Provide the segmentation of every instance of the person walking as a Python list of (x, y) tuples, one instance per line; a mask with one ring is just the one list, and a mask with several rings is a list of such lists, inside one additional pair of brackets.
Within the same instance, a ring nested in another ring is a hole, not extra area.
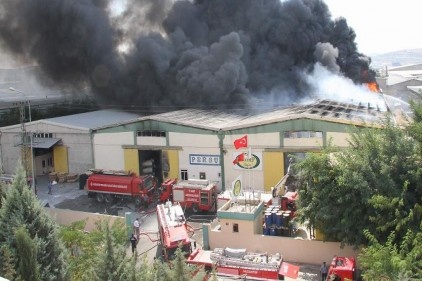
[(136, 219), (133, 224), (134, 232), (136, 235), (137, 240), (139, 240), (140, 234), (140, 225), (139, 218), (136, 218)]
[(320, 271), (321, 275), (321, 279), (322, 281), (326, 281), (327, 276), (328, 272), (328, 268), (326, 264), (326, 262), (322, 262), (324, 263), (321, 265)]
[(52, 194), (52, 190), (53, 182), (50, 180), (48, 184), (48, 194)]
[(134, 234), (133, 232), (130, 238), (132, 253), (133, 255), (135, 252), (135, 251), (137, 244), (137, 239)]

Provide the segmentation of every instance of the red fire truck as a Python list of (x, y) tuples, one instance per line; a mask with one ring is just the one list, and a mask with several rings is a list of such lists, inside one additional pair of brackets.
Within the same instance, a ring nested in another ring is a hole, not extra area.
[(179, 204), (173, 204), (169, 201), (165, 204), (160, 204), (156, 206), (157, 212), (157, 216), (160, 240), (162, 248), (162, 252), (163, 258), (167, 261), (173, 259), (176, 251), (179, 246), (181, 247), (182, 251), (189, 255), (191, 251), (191, 243), (189, 235), (183, 210)]
[(329, 270), (327, 276), (327, 281), (354, 281), (358, 280), (358, 273), (356, 269), (356, 263), (355, 258), (351, 257), (342, 257), (334, 256), (334, 257), (330, 265)]
[(203, 266), (207, 269), (215, 268), (217, 276), (236, 278), (236, 279), (242, 277), (248, 280), (284, 280), (285, 275), (296, 280), (299, 272), (299, 266), (283, 262), (282, 256), (278, 253), (274, 254), (247, 252), (246, 249), (235, 249), (225, 247), (227, 248), (217, 248), (213, 250), (205, 250), (197, 249), (190, 254), (186, 263)]
[(163, 184), (161, 188), (162, 189), (160, 197), (161, 202), (165, 202), (167, 199), (173, 202), (177, 202), (184, 208), (188, 208), (192, 210), (192, 212), (196, 213), (200, 211), (211, 211), (211, 212), (216, 210), (217, 191), (217, 187), (215, 183), (212, 183), (207, 180), (189, 180), (181, 181), (177, 183), (175, 179), (167, 179)]
[(91, 170), (86, 181), (86, 188), (88, 191), (88, 196), (95, 197), (98, 202), (104, 202), (111, 203), (116, 198), (134, 198), (136, 206), (142, 204), (147, 205), (153, 201), (154, 194), (156, 190), (154, 177), (150, 175), (141, 176), (137, 176), (133, 173), (129, 172), (115, 171)]

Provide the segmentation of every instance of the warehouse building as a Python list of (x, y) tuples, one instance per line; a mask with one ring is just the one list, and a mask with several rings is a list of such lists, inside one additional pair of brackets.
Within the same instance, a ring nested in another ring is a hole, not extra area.
[[(102, 110), (91, 112), (40, 120), (24, 124), (19, 124), (0, 128), (0, 163), (3, 174), (14, 174), (18, 160), (21, 159), (28, 172), (32, 169), (31, 164), (31, 156), (34, 155), (34, 172), (36, 176), (51, 173), (49, 172), (80, 173), (94, 167), (94, 157), (92, 143), (92, 133), (95, 128), (130, 120), (138, 118), (140, 116), (135, 114), (112, 110)], [(23, 130), (25, 133), (23, 138)]]
[[(380, 95), (378, 103), (345, 103), (323, 100), (305, 105), (299, 105), (250, 116), (243, 116), (215, 111), (187, 109), (143, 117), (116, 125), (97, 128), (93, 136), (95, 168), (131, 170), (137, 174), (153, 174), (161, 181), (167, 178), (190, 179), (201, 179), (217, 182), (220, 190), (228, 190), (233, 181), (240, 176), (243, 180), (243, 186), (250, 189), (268, 191), (286, 174), (289, 155), (303, 156), (306, 152), (318, 151), (329, 144), (342, 148), (348, 146), (348, 137), (354, 128), (371, 126), (380, 127), (388, 110), (383, 99)], [(241, 146), (235, 147), (235, 142)]]

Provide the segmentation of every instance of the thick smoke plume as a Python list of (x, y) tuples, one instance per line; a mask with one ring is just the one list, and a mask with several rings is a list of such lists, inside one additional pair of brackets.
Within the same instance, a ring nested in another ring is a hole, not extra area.
[(323, 65), (335, 75), (343, 75), (357, 84), (374, 81), (374, 72), (369, 69), (370, 59), (357, 51), (354, 32), (343, 18), (333, 20), (325, 2), (318, 0), (202, 0), (192, 1), (148, 0), (128, 0), (127, 9), (118, 16), (111, 16), (108, 0), (14, 0), (0, 2), (0, 44), (16, 57), (31, 58), (51, 78), (58, 83), (80, 89), (90, 87), (97, 98), (104, 104), (124, 108), (132, 107), (146, 113), (165, 111), (189, 107), (232, 110), (242, 110), (254, 109), (258, 103), (267, 107), (286, 105), (312, 96), (313, 86), (305, 76), (314, 70), (316, 63)]

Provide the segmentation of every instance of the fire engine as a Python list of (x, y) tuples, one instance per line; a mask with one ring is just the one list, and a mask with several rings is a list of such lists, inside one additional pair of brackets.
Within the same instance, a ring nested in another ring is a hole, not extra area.
[(95, 197), (98, 202), (104, 202), (111, 203), (116, 198), (130, 198), (134, 199), (137, 206), (142, 204), (147, 205), (153, 201), (154, 194), (156, 190), (154, 177), (150, 175), (140, 176), (136, 176), (134, 173), (122, 171), (114, 171), (92, 170), (88, 173), (88, 177), (85, 179), (86, 183), (86, 187), (89, 197)]
[(203, 266), (207, 269), (215, 268), (218, 276), (233, 277), (231, 278), (247, 277), (248, 280), (284, 280), (285, 275), (296, 279), (299, 272), (299, 267), (294, 265), (283, 262), (282, 256), (278, 253), (274, 254), (247, 252), (246, 249), (236, 249), (225, 247), (227, 248), (217, 248), (212, 251), (208, 250), (197, 249), (190, 254), (187, 260), (188, 263)]
[(190, 180), (181, 181), (177, 183), (175, 179), (167, 179), (162, 185), (161, 189), (162, 189), (160, 197), (161, 202), (165, 202), (167, 200), (174, 202), (178, 202), (182, 208), (186, 208), (190, 209), (194, 213), (201, 211), (210, 211), (212, 212), (216, 210), (217, 192), (217, 187), (215, 183), (212, 183), (207, 180), (196, 180), (188, 179)]
[(355, 258), (351, 257), (342, 257), (334, 256), (329, 268), (327, 276), (327, 281), (354, 281), (358, 280), (358, 273), (356, 269), (356, 262)]
[(169, 201), (164, 204), (158, 204), (156, 208), (157, 210), (157, 216), (160, 240), (162, 251), (163, 259), (167, 261), (173, 259), (175, 255), (176, 249), (180, 246), (182, 250), (187, 256), (191, 251), (191, 243), (183, 210), (179, 203), (173, 204)]

